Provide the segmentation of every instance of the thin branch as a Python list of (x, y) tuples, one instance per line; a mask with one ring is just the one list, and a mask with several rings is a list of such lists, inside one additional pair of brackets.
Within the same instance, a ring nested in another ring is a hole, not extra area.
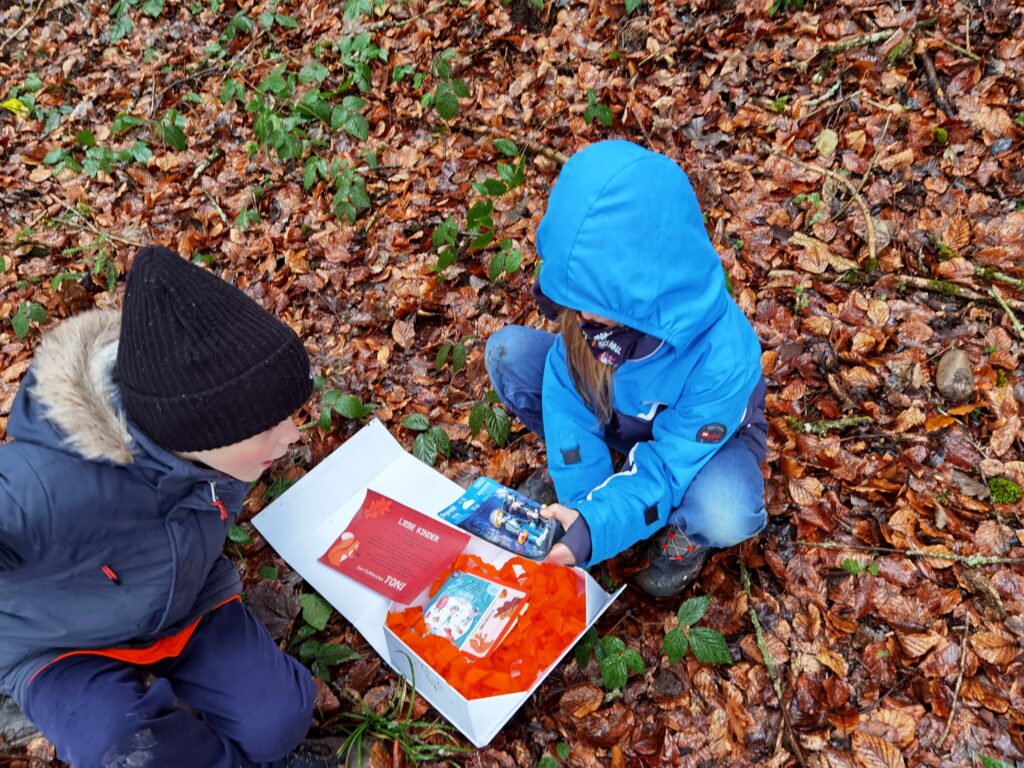
[(365, 25), (362, 29), (366, 31), (375, 31), (381, 29), (394, 27), (399, 28), (409, 24), (420, 18), (435, 12), (444, 6), (447, 2), (441, 2), (433, 5), (422, 12), (403, 19), (387, 19), (375, 22)]
[(34, 11), (26, 21), (16, 30), (6, 38), (0, 45), (0, 52), (14, 39), (23, 31), (34, 22), (48, 2), (48, 0), (40, 0)]
[(974, 272), (975, 276), (994, 281), (1001, 282), (1019, 289), (1024, 290), (1024, 281), (1013, 277), (995, 269), (974, 266)]
[(81, 220), (78, 224), (66, 222), (72, 226), (76, 226), (98, 236), (104, 236), (108, 239), (136, 247), (143, 247), (144, 244), (133, 239), (125, 238), (107, 231), (98, 229), (90, 223), (86, 216), (78, 210), (64, 201), (54, 195), (50, 195), (50, 197), (68, 211)]
[[(915, 276), (888, 272), (886, 276), (898, 284), (908, 285), (914, 288), (946, 296), (967, 299), (971, 301), (980, 302), (1002, 306), (991, 294), (987, 295), (948, 281), (931, 279)], [(803, 274), (794, 270), (771, 270), (768, 274), (769, 281), (777, 279), (796, 278), (801, 278)], [(1010, 298), (1002, 297), (1006, 305), (1018, 312), (1024, 312), (1024, 301)]]
[(849, 190), (865, 219), (866, 238), (870, 260), (875, 261), (877, 257), (875, 230), (869, 207), (860, 193), (850, 180), (841, 174), (832, 170), (788, 156), (773, 148), (770, 153), (799, 167), (830, 178), (842, 184)]
[(807, 764), (803, 755), (789, 716), (788, 707), (784, 699), (782, 688), (778, 673), (767, 645), (763, 630), (756, 612), (752, 604), (753, 600), (749, 574), (743, 561), (740, 560), (741, 579), (744, 590), (748, 597), (748, 612), (755, 630), (756, 642), (778, 700), (783, 719), (785, 734), (795, 756), (802, 767), (806, 768)]
[(989, 292), (996, 300), (1007, 315), (1014, 331), (1023, 341), (1024, 339), (1024, 327), (1004, 298), (998, 288), (990, 285)]
[(933, 33), (926, 36), (942, 43), (951, 49), (977, 62), (982, 61), (981, 57), (969, 50)]
[(940, 750), (944, 744), (952, 726), (965, 671), (967, 652), (967, 643), (970, 623), (965, 618), (963, 636), (961, 646), (961, 654), (959, 671), (954, 691), (949, 715), (943, 732), (938, 742)]
[[(857, 190), (858, 195), (862, 191), (879, 155), (884, 143), (892, 116), (892, 113), (887, 113), (886, 120), (881, 134), (878, 141), (875, 144), (875, 149), (869, 164), (858, 185)], [(830, 220), (837, 220), (848, 208), (855, 199), (851, 196), (841, 207), (837, 213), (830, 217)]]
[(955, 107), (948, 99), (940, 82), (932, 59), (928, 51), (924, 51), (918, 55), (918, 59), (921, 63), (925, 72), (931, 92), (936, 104), (943, 113), (948, 117), (953, 117), (957, 115), (957, 111)]
[[(828, 54), (832, 54), (848, 50), (853, 48), (885, 41), (897, 34), (904, 31), (901, 27), (858, 36), (847, 40), (825, 46), (822, 51)], [(935, 26), (938, 20), (934, 17), (922, 21), (916, 22), (910, 27), (910, 31), (925, 27)]]
[(848, 550), (880, 553), (898, 554), (908, 557), (941, 559), (959, 563), (972, 567), (988, 565), (1024, 565), (1024, 558), (1016, 558), (976, 555), (959, 555), (954, 553), (934, 552), (916, 549), (901, 549), (889, 547), (848, 544), (828, 541), (824, 542), (800, 541), (795, 542), (799, 545), (812, 548), (835, 550)]

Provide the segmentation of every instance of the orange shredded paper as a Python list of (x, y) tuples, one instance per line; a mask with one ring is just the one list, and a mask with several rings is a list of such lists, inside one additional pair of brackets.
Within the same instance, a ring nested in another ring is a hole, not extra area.
[(528, 608), (501, 644), (484, 659), (472, 659), (462, 654), (452, 642), (440, 636), (428, 634), (421, 605), (390, 613), (386, 622), (391, 631), (467, 699), (473, 699), (525, 691), (535, 682), (541, 671), (553, 663), (586, 626), (586, 612), (583, 580), (570, 568), (512, 557), (499, 570), (475, 556), (462, 554), (432, 584), (429, 594), (433, 596), (452, 572), (458, 570), (515, 586), (527, 594)]

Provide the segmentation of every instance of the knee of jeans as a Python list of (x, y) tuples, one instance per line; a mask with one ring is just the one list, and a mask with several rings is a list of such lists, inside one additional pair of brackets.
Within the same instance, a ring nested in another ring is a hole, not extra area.
[(723, 549), (737, 545), (756, 535), (765, 527), (767, 520), (766, 510), (763, 505), (755, 510), (734, 509), (730, 514), (719, 514), (704, 518), (700, 530), (692, 532), (704, 539), (707, 545)]
[(283, 758), (303, 740), (312, 724), (313, 708), (316, 688), (310, 675), (303, 669), (290, 689), (277, 692), (272, 700), (262, 702), (247, 715), (245, 732), (236, 737), (241, 748), (255, 762), (269, 762)]
[(503, 374), (509, 350), (507, 342), (508, 327), (501, 329), (490, 336), (485, 344), (485, 366), (492, 381), (496, 387)]

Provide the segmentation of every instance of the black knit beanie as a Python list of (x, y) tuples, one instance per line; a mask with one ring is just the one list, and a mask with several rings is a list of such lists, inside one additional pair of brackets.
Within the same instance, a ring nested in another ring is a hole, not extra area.
[(140, 250), (129, 273), (124, 298), (117, 362), (118, 381), (125, 409), (134, 423), (161, 447), (173, 451), (199, 451), (230, 445), (261, 433), (286, 419), (307, 400), (313, 389), (308, 356), (297, 334), (236, 288), (165, 248), (151, 247)]

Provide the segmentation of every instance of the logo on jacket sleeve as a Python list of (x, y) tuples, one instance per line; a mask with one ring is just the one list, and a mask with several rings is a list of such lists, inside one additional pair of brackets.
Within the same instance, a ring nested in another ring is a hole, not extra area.
[(725, 436), (727, 431), (723, 424), (714, 422), (705, 425), (698, 430), (696, 438), (698, 442), (711, 444), (720, 443)]

